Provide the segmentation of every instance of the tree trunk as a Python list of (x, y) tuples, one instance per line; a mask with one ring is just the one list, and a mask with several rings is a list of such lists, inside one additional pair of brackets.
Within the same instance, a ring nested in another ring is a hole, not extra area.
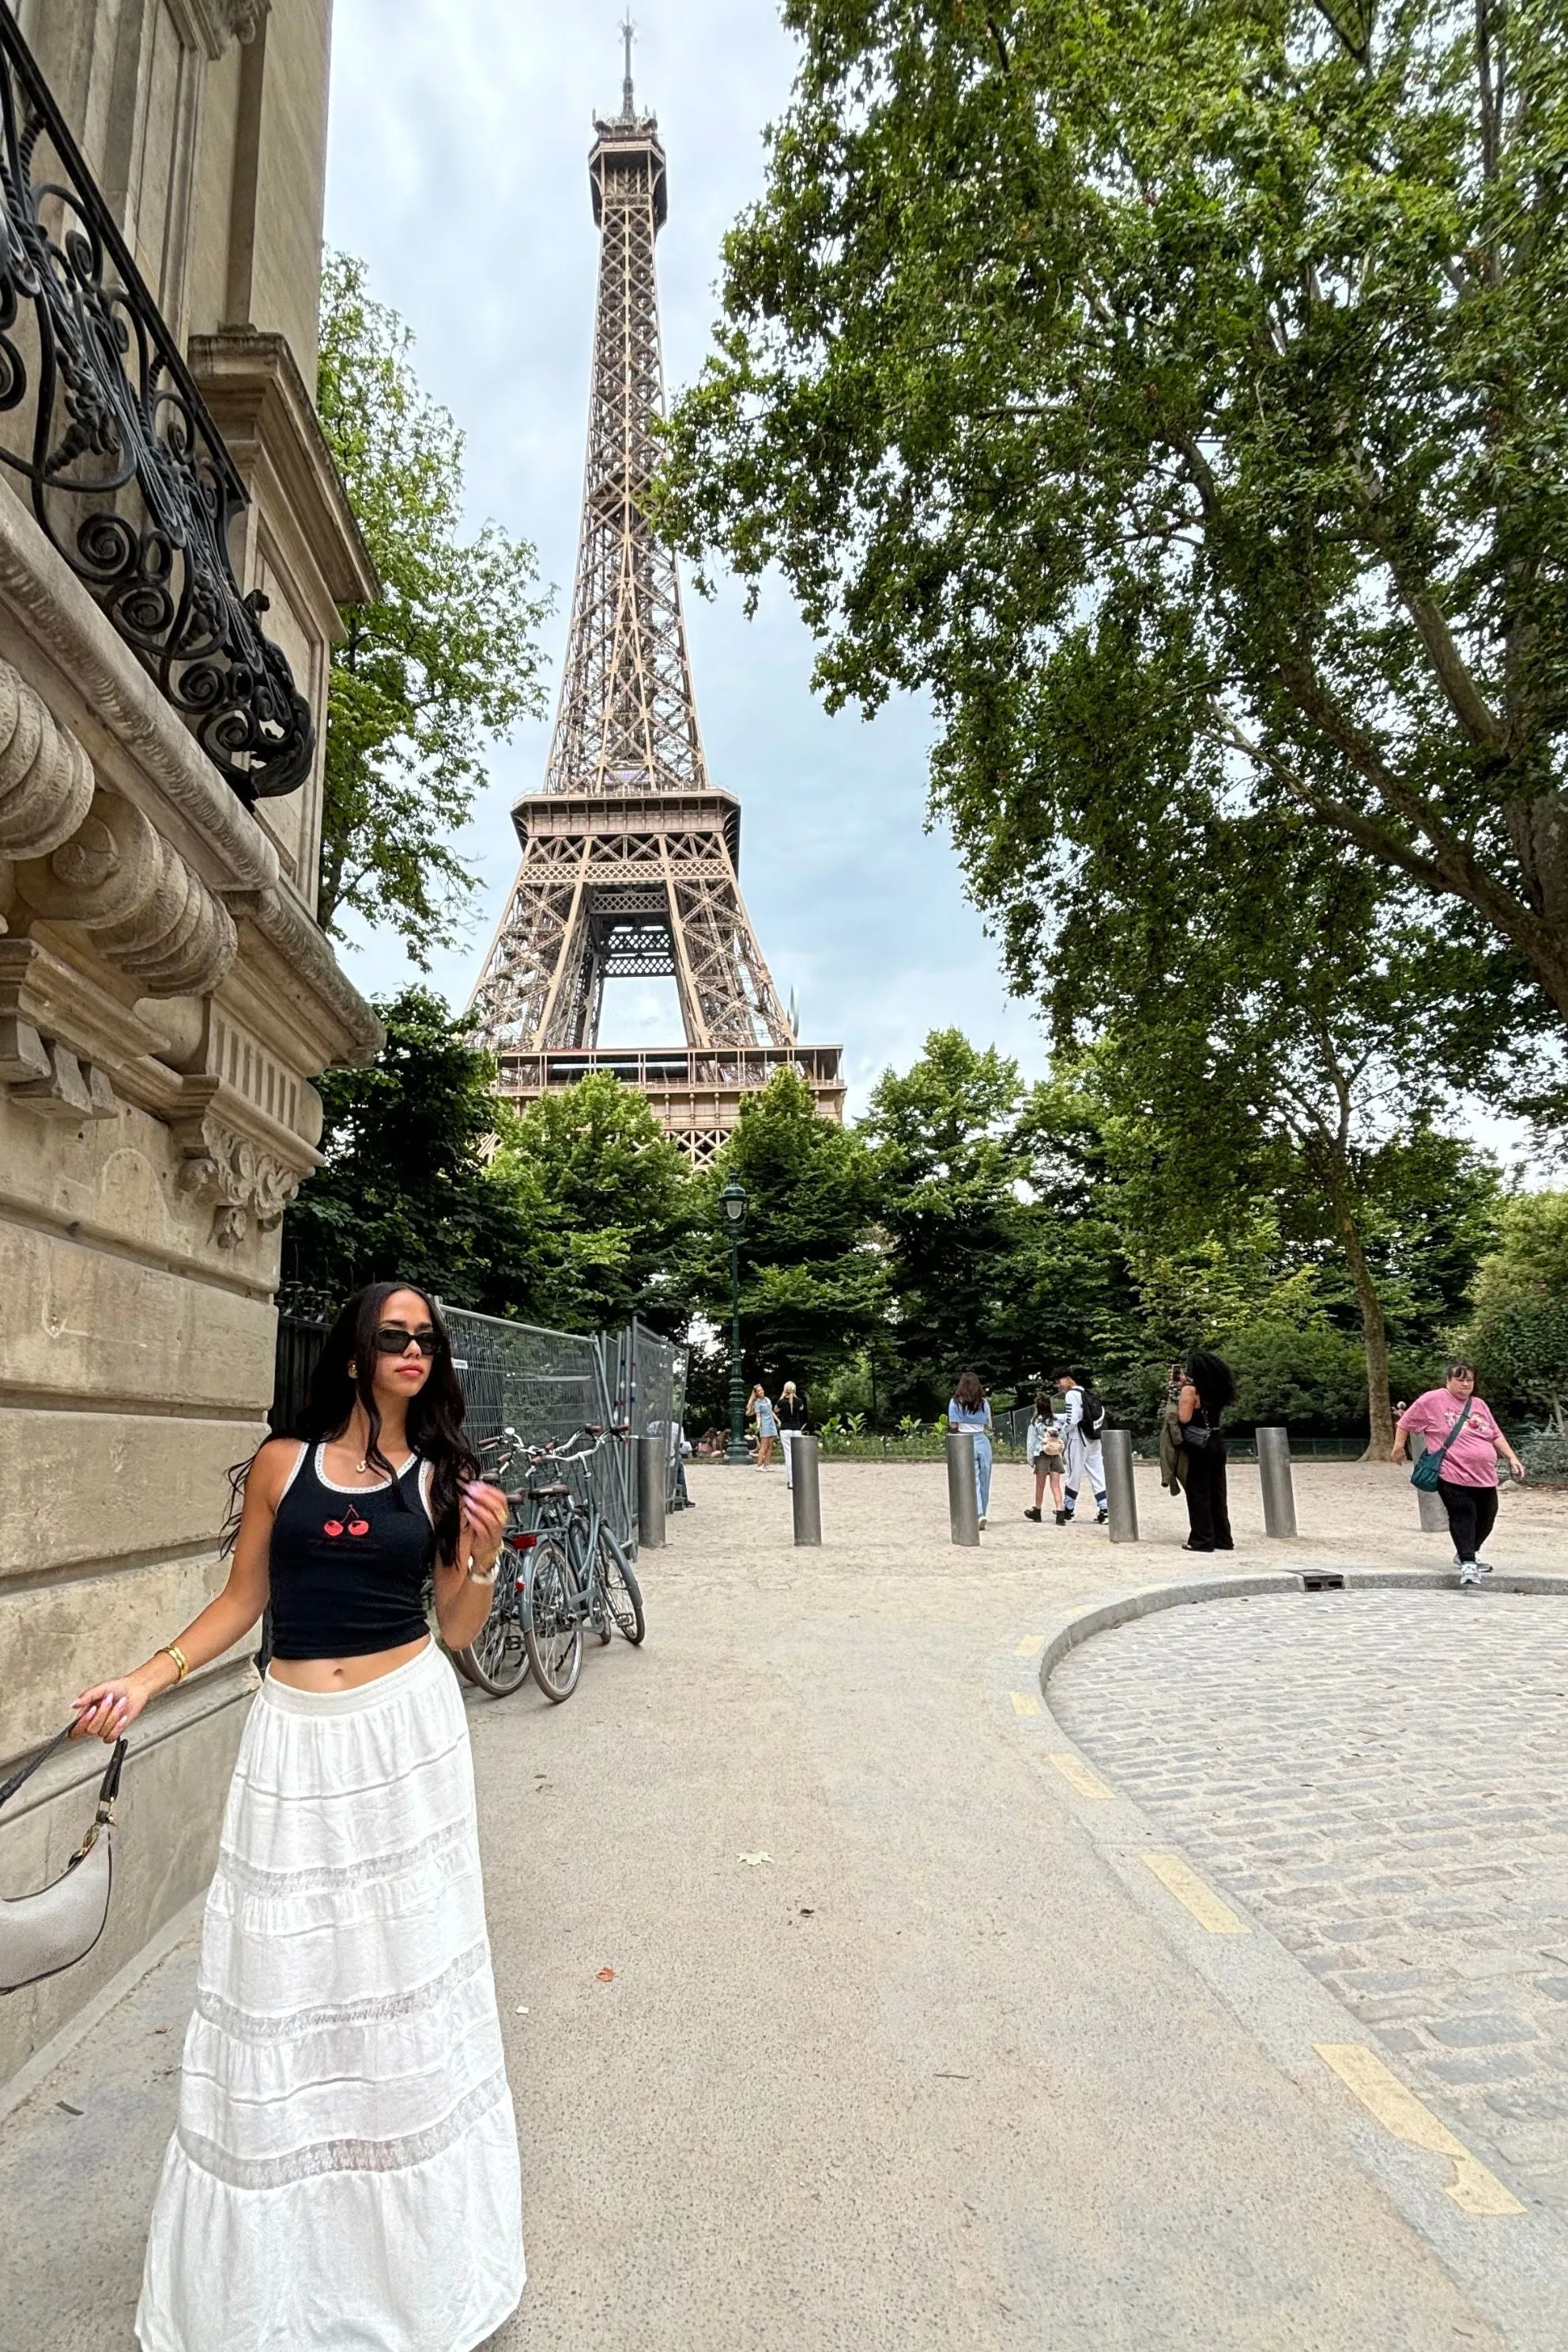
[(1369, 1420), (1369, 1445), (1362, 1459), (1386, 1460), (1393, 1446), (1393, 1415), (1391, 1403), (1386, 1323), (1378, 1293), (1362, 1247), (1352, 1211), (1342, 1195), (1335, 1202), (1349, 1267), (1361, 1315), (1366, 1367)]

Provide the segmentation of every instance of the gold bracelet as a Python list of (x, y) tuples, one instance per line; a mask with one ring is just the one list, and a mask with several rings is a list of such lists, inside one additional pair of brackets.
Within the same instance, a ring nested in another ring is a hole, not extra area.
[(176, 1666), (176, 1686), (184, 1679), (189, 1670), (188, 1662), (183, 1650), (178, 1643), (170, 1643), (163, 1647), (159, 1654), (168, 1654)]

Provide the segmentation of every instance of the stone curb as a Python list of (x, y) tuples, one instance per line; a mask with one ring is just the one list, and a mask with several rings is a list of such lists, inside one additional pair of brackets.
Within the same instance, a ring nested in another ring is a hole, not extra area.
[[(1186, 1602), (1302, 1593), (1319, 1574), (1341, 1580), (1332, 1590), (1458, 1590), (1455, 1572), (1308, 1563), (1291, 1570), (1174, 1578), (1047, 1615), (1037, 1666), (1038, 1697), (1009, 1725), (1121, 1890), (1240, 2023), (1268, 2059), (1299, 2087), (1322, 2123), (1346, 2139), (1363, 2168), (1409, 2225), (1426, 2241), (1514, 2352), (1561, 2352), (1560, 2285), (1568, 2263), (1568, 2228), (1514, 2178), (1495, 2149), (1480, 2142), (1480, 2158), (1526, 2205), (1517, 2217), (1479, 2220), (1461, 2213), (1445, 2192), (1451, 2162), (1398, 2142), (1356, 2106), (1318, 2054), (1320, 2044), (1359, 2043), (1379, 2051), (1396, 2075), (1401, 2070), (1375, 2028), (1360, 2020), (1250, 1910), (1247, 1900), (1216, 1877), (1213, 1891), (1247, 1921), (1246, 1935), (1209, 1934), (1182, 1909), (1142, 1862), (1150, 1850), (1180, 1855), (1179, 1844), (1105, 1776), (1097, 1759), (1072, 1741), (1050, 1710), (1046, 1689), (1056, 1664), (1094, 1634)], [(1490, 1578), (1479, 1603), (1490, 1592), (1568, 1595), (1568, 1574), (1528, 1572)], [(1016, 1684), (1032, 1636), (1022, 1632), (1016, 1644), (994, 1659), (990, 1682), (999, 1706)], [(1100, 1790), (1092, 1796), (1059, 1772), (1066, 1759), (1080, 1761)], [(1042, 1638), (1041, 1617), (1036, 1613), (1030, 1631)]]
[[(1171, 1607), (1227, 1598), (1303, 1593), (1311, 1579), (1334, 1578), (1346, 1591), (1407, 1587), (1414, 1590), (1459, 1590), (1454, 1570), (1383, 1569), (1323, 1563), (1280, 1570), (1246, 1571), (1169, 1579), (1113, 1596), (1104, 1601), (1059, 1612), (1054, 1628), (1047, 1631), (1038, 1674), (1043, 1696), (1055, 1665), (1074, 1648), (1095, 1634)], [(1528, 1595), (1559, 1593), (1568, 1598), (1568, 1573), (1540, 1572), (1493, 1573), (1479, 1596), (1500, 1592)]]

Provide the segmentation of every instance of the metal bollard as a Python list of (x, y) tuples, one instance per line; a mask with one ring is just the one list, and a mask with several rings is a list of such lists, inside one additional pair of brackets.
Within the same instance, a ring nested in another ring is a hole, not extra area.
[(952, 1542), (956, 1545), (977, 1548), (980, 1542), (973, 1438), (970, 1432), (949, 1430), (946, 1440), (946, 1451)]
[(1108, 1532), (1111, 1543), (1136, 1542), (1140, 1540), (1131, 1432), (1126, 1430), (1106, 1428), (1102, 1435), (1102, 1452), (1105, 1470), (1109, 1518)]
[[(1436, 1491), (1415, 1488), (1420, 1531), (1445, 1534), (1448, 1531), (1447, 1516), (1441, 1497)], [(1413, 1463), (1426, 1449), (1426, 1441), (1421, 1433), (1413, 1431), (1408, 1433), (1407, 1447)]]
[(1258, 1426), (1256, 1433), (1266, 1537), (1272, 1538), (1295, 1538), (1298, 1533), (1288, 1429), (1282, 1426)]
[(637, 1439), (637, 1510), (639, 1550), (663, 1548), (666, 1538), (667, 1461), (666, 1441), (662, 1435), (642, 1435)]
[(817, 1438), (798, 1431), (789, 1440), (793, 1459), (792, 1501), (795, 1546), (820, 1547), (822, 1540), (819, 1482), (819, 1447)]

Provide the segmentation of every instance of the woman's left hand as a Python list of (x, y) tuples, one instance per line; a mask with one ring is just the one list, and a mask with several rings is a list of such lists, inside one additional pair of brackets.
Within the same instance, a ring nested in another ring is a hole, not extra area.
[(495, 1486), (477, 1481), (463, 1487), (461, 1498), (461, 1525), (458, 1548), (458, 1559), (466, 1565), (470, 1554), (477, 1567), (487, 1573), (499, 1555), (507, 1525), (509, 1507), (505, 1495)]

